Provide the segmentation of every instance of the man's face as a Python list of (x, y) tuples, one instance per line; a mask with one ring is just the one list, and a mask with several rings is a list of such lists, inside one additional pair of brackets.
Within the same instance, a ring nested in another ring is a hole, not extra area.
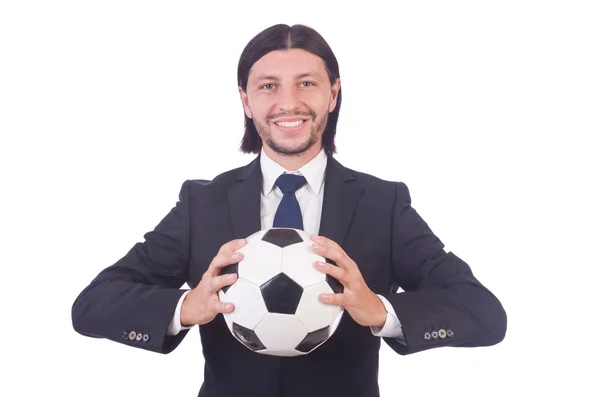
[(320, 149), (322, 136), (326, 126), (329, 112), (335, 109), (340, 85), (339, 78), (334, 85), (330, 84), (328, 76), (323, 60), (310, 52), (299, 49), (271, 51), (254, 64), (250, 72), (246, 92), (240, 88), (240, 94), (246, 115), (251, 118), (264, 144), (280, 155), (300, 155), (315, 145)]

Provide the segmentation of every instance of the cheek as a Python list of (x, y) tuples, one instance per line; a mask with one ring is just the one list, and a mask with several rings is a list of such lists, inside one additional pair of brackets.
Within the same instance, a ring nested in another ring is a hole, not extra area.
[(263, 121), (267, 116), (269, 112), (269, 109), (268, 104), (262, 101), (258, 101), (254, 101), (249, 103), (249, 106), (254, 118), (260, 121)]
[(314, 111), (318, 114), (329, 111), (329, 96), (322, 93), (308, 93), (303, 96), (303, 101), (310, 109)]

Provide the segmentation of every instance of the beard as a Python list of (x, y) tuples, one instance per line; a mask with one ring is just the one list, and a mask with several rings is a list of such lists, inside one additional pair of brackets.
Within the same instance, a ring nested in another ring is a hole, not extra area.
[(264, 144), (268, 145), (272, 150), (281, 155), (294, 156), (298, 156), (305, 152), (313, 146), (323, 134), (327, 124), (328, 118), (328, 112), (315, 123), (317, 115), (312, 111), (305, 113), (296, 113), (295, 115), (309, 116), (311, 121), (311, 131), (309, 136), (302, 142), (295, 144), (284, 144), (273, 139), (271, 132), (273, 124), (270, 120), (285, 116), (281, 114), (269, 116), (263, 124), (255, 120), (254, 123), (258, 133)]

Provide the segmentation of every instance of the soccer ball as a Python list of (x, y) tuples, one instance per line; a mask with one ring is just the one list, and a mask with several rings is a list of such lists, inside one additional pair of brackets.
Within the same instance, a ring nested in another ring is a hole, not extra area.
[(312, 250), (312, 241), (307, 233), (301, 230), (288, 228), (269, 228), (255, 233), (247, 238), (247, 244), (238, 250), (245, 255), (240, 262), (223, 268), (221, 273), (235, 273), (239, 276), (235, 283), (220, 290), (219, 295), (221, 301), (234, 303), (235, 308), (233, 312), (223, 314), (227, 325), (233, 336), (246, 347), (255, 352), (263, 354), (288, 357), (308, 354), (327, 341), (336, 330), (343, 313), (343, 307), (320, 302), (318, 296), (322, 293), (342, 293), (343, 287), (338, 281), (315, 268), (314, 261), (330, 262)]

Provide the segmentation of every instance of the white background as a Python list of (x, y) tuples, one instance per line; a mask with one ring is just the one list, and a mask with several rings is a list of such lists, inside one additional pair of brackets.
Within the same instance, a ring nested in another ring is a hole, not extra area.
[(120, 396), (195, 396), (202, 381), (203, 361), (196, 328), (171, 355), (162, 355), (78, 335), (71, 327), (70, 309), (76, 296), (98, 272), (120, 258), (170, 211), (184, 179), (208, 178), (253, 160), (237, 150), (242, 135), (243, 115), (236, 84), (237, 61), (245, 45), (257, 32), (276, 23), (305, 23), (317, 29), (331, 45), (340, 63), (343, 97), (337, 140), (340, 163), (385, 179), (407, 182), (415, 207), (449, 249), (469, 263), (480, 280), (500, 298), (508, 313), (508, 333), (501, 345), (479, 349), (441, 348), (403, 357), (382, 346), (380, 380), (382, 396), (466, 396), (541, 395), (555, 391), (561, 395), (598, 396), (597, 366), (600, 312), (597, 307), (599, 197), (600, 69), (600, 14), (595, 1), (473, 1), (365, 2), (351, 6), (327, 1), (248, 1), (235, 5), (228, 2), (122, 1), (4, 1), (0, 7), (1, 257), (2, 280), (1, 395)]

